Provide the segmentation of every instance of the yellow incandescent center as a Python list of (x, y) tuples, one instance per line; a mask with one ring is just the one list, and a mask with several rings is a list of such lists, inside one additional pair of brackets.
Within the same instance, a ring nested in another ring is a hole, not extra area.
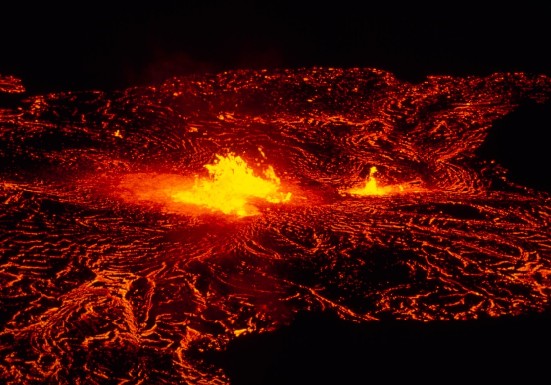
[(193, 186), (187, 190), (174, 192), (171, 197), (174, 201), (206, 207), (216, 211), (220, 211), (226, 214), (235, 214), (239, 216), (245, 216), (254, 215), (257, 211), (255, 207), (249, 204), (253, 200), (264, 200), (270, 203), (281, 203), (288, 202), (291, 198), (291, 192), (284, 193), (279, 191), (280, 187), (280, 180), (277, 176), (272, 166), (268, 166), (263, 172), (263, 177), (256, 176), (254, 172), (241, 157), (230, 153), (226, 156), (217, 155), (214, 163), (205, 165), (209, 175), (208, 179), (196, 177)]

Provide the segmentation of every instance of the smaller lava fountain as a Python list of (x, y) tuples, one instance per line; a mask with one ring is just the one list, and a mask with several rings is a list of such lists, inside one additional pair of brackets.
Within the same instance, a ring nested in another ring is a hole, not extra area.
[(377, 181), (374, 175), (377, 171), (377, 167), (371, 166), (369, 176), (363, 187), (356, 187), (347, 191), (353, 195), (365, 196), (370, 195), (384, 195), (389, 193), (393, 193), (399, 191), (404, 191), (403, 185), (380, 186)]
[(426, 192), (428, 191), (419, 185), (419, 181), (414, 180), (397, 184), (383, 184), (375, 177), (375, 173), (379, 173), (376, 166), (372, 166), (368, 176), (363, 185), (356, 186), (345, 190), (341, 189), (338, 191), (342, 195), (351, 195), (360, 197), (377, 196), (385, 196), (403, 193), (413, 193)]

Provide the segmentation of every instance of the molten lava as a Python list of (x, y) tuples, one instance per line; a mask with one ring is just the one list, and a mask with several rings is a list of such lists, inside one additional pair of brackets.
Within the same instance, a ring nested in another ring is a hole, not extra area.
[(216, 159), (213, 163), (203, 166), (208, 170), (209, 176), (205, 178), (196, 176), (193, 185), (187, 177), (171, 174), (131, 174), (124, 177), (120, 185), (124, 190), (123, 196), (129, 200), (140, 200), (163, 204), (168, 207), (170, 211), (190, 211), (190, 205), (216, 212), (243, 217), (258, 214), (258, 208), (252, 204), (264, 201), (271, 203), (284, 203), (290, 201), (292, 193), (279, 191), (281, 181), (270, 164), (263, 172), (264, 178), (255, 175), (254, 170), (239, 156), (230, 153), (226, 156), (216, 155)]
[[(483, 77), (432, 76), (415, 84), (400, 81), (390, 73), (374, 69), (305, 68), (289, 70), (241, 70), (170, 79), (155, 87), (136, 87), (114, 92), (68, 92), (12, 98), (10, 93), (25, 91), (17, 78), (0, 76), (0, 384), (152, 384), (229, 385), (229, 377), (203, 354), (225, 350), (230, 342), (244, 334), (268, 333), (290, 324), (299, 313), (323, 311), (352, 322), (383, 320), (439, 321), (484, 319), (548, 311), (551, 294), (551, 194), (513, 182), (502, 165), (481, 157), (476, 150), (487, 140), (492, 124), (524, 103), (550, 103), (551, 77), (498, 73)], [(258, 161), (246, 155), (259, 152)]]
[(225, 214), (235, 214), (239, 216), (247, 216), (257, 214), (257, 209), (248, 203), (255, 198), (262, 199), (270, 203), (278, 203), (289, 202), (292, 193), (279, 192), (280, 181), (271, 165), (264, 172), (265, 179), (254, 175), (254, 172), (241, 157), (230, 153), (225, 157), (218, 155), (214, 163), (205, 166), (209, 173), (210, 178), (195, 179), (195, 183), (190, 190), (179, 191), (171, 195), (174, 201), (192, 204), (223, 212)]
[(348, 191), (349, 194), (362, 196), (375, 195), (383, 195), (391, 193), (400, 192), (404, 191), (404, 187), (400, 185), (394, 186), (395, 185), (384, 186), (380, 186), (377, 181), (374, 175), (377, 171), (377, 169), (374, 165), (370, 170), (369, 176), (365, 183), (364, 187), (356, 187), (349, 190)]

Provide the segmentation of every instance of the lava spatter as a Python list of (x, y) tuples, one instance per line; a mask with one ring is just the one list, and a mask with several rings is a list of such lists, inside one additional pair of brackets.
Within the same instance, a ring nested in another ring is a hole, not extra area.
[[(193, 384), (228, 384), (226, 373), (204, 361), (198, 353), (225, 349), (229, 341), (249, 333), (267, 333), (290, 323), (298, 312), (323, 309), (357, 322), (375, 322), (383, 318), (430, 321), (517, 315), (544, 309), (551, 294), (551, 246), (549, 194), (511, 182), (501, 166), (475, 156), (493, 123), (526, 101), (547, 102), (551, 94), (551, 79), (519, 73), (498, 73), (483, 77), (432, 76), (416, 84), (398, 81), (391, 73), (375, 69), (304, 68), (291, 70), (245, 70), (170, 79), (162, 84), (112, 92), (84, 91), (31, 96), (10, 106), (0, 106), (0, 203), (0, 380), (7, 383), (100, 383), (107, 377), (118, 383)], [(13, 77), (0, 77), (0, 92), (22, 92), (21, 83)]]
[(405, 188), (401, 185), (391, 186), (381, 186), (377, 181), (375, 174), (377, 172), (377, 168), (373, 165), (370, 169), (369, 176), (363, 186), (359, 187), (352, 188), (347, 191), (349, 194), (361, 196), (378, 195), (378, 196), (383, 195), (399, 192), (403, 192)]
[(120, 184), (121, 196), (131, 202), (144, 201), (162, 205), (170, 211), (187, 214), (200, 213), (202, 209), (210, 212), (242, 217), (260, 214), (253, 202), (263, 201), (273, 204), (285, 203), (290, 201), (292, 193), (279, 191), (281, 183), (272, 166), (268, 166), (264, 171), (263, 176), (257, 176), (254, 172), (241, 157), (231, 153), (226, 156), (216, 155), (216, 160), (211, 164), (205, 165), (210, 177), (200, 177), (196, 175), (193, 181), (183, 175), (165, 174), (130, 174), (123, 176)]

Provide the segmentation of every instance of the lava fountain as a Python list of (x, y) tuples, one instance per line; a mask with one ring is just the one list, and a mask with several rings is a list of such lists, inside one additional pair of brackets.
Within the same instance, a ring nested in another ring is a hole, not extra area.
[(431, 76), (419, 83), (402, 82), (388, 72), (372, 69), (307, 68), (290, 70), (243, 70), (170, 79), (161, 84), (111, 92), (89, 91), (27, 95), (19, 78), (0, 76), (0, 93), (11, 93), (9, 106), (0, 106), (0, 203), (0, 383), (88, 383), (229, 384), (225, 371), (204, 359), (203, 352), (225, 351), (229, 343), (246, 334), (268, 333), (290, 324), (299, 312), (326, 310), (347, 321), (366, 323), (383, 319), (432, 321), (495, 318), (545, 310), (551, 295), (551, 246), (549, 193), (515, 183), (501, 165), (476, 154), (495, 122), (526, 102), (547, 103), (551, 95), (551, 78), (540, 74), (498, 73), (483, 77)]
[(380, 186), (375, 176), (377, 169), (374, 165), (370, 169), (369, 176), (365, 183), (364, 187), (357, 187), (349, 189), (348, 192), (353, 195), (363, 196), (376, 195), (383, 195), (391, 193), (399, 192), (403, 192), (405, 188), (401, 185), (393, 186)]
[(258, 209), (249, 202), (253, 200), (263, 200), (270, 203), (284, 203), (290, 200), (292, 194), (280, 192), (279, 188), (281, 183), (272, 166), (268, 166), (264, 171), (264, 178), (255, 175), (253, 171), (241, 157), (231, 153), (226, 156), (217, 155), (214, 163), (205, 165), (210, 177), (206, 178), (195, 177), (193, 185), (185, 178), (179, 175), (135, 174), (126, 175), (119, 186), (127, 193), (122, 195), (131, 200), (137, 199), (158, 203), (163, 203), (173, 209), (179, 207), (185, 211), (193, 211), (190, 205), (229, 215), (234, 215), (241, 217), (259, 214)]

